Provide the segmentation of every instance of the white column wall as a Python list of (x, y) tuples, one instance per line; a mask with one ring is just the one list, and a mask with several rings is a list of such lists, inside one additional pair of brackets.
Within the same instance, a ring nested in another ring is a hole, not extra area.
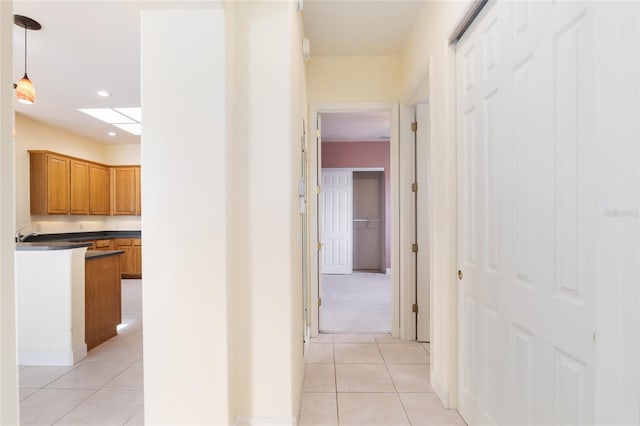
[(13, 49), (13, 16), (12, 1), (0, 1), (0, 88), (0, 159), (0, 345), (1, 349), (0, 354), (0, 425), (14, 425), (19, 423), (18, 402), (18, 382), (16, 340), (16, 321), (14, 267), (15, 201), (14, 178), (14, 142), (13, 138), (14, 112), (14, 92), (11, 88), (13, 83), (12, 55)]
[(144, 278), (143, 283), (145, 421), (149, 424), (228, 424), (227, 269), (226, 244), (227, 222), (226, 200), (227, 195), (226, 130), (225, 20), (224, 9), (156, 10), (142, 12), (141, 94), (144, 125), (141, 146), (143, 218), (142, 225)]
[(301, 46), (301, 37), (293, 2), (271, 1), (233, 3), (233, 75), (232, 126), (233, 140), (229, 146), (229, 196), (228, 200), (229, 248), (229, 298), (231, 361), (231, 384), (232, 416), (238, 424), (291, 424), (295, 421), (302, 378), (302, 318), (300, 272), (300, 246), (297, 235), (299, 224), (297, 185), (299, 170), (299, 146), (302, 127), (299, 92), (293, 88), (302, 84), (298, 62), (291, 51), (293, 45)]

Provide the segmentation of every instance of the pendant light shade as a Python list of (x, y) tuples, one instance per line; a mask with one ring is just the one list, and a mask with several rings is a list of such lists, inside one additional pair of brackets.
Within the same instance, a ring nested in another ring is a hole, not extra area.
[(35, 89), (33, 84), (27, 75), (27, 29), (36, 30), (41, 29), (41, 25), (36, 21), (28, 17), (20, 15), (14, 15), (14, 23), (18, 26), (24, 28), (25, 32), (25, 49), (24, 53), (25, 59), (25, 70), (23, 78), (16, 84), (14, 84), (17, 100), (22, 103), (29, 104), (33, 104), (35, 100)]
[(17, 100), (22, 103), (29, 104), (33, 104), (35, 100), (35, 89), (31, 81), (25, 72), (23, 77), (16, 85), (16, 92)]

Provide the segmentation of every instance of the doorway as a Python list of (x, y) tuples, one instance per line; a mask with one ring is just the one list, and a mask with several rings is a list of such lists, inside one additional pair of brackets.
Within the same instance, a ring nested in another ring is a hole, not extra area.
[(384, 171), (353, 171), (353, 271), (376, 273), (386, 273), (385, 254), (385, 221), (384, 216), (386, 195), (385, 190)]
[(391, 182), (391, 145), (390, 138), (391, 114), (387, 111), (354, 111), (350, 112), (330, 112), (318, 114), (318, 122), (322, 124), (317, 150), (319, 167), (318, 228), (319, 251), (318, 256), (318, 331), (336, 333), (392, 333), (392, 323), (393, 280), (391, 273), (391, 224), (387, 218), (391, 216), (392, 197)]

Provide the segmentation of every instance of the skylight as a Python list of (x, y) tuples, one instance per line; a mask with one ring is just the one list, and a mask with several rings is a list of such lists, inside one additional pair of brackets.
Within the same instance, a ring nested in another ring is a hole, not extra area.
[(79, 111), (104, 122), (115, 126), (134, 135), (141, 135), (141, 107), (121, 107), (119, 108), (80, 108)]

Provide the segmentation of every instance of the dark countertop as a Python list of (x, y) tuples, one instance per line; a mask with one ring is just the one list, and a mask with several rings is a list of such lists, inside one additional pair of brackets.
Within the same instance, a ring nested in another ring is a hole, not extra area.
[(45, 234), (33, 235), (25, 238), (24, 242), (45, 242), (64, 241), (69, 242), (105, 239), (122, 238), (141, 238), (141, 231), (129, 230), (123, 230), (121, 231), (107, 231), (85, 232), (60, 233), (50, 234)]
[(35, 251), (58, 250), (64, 250), (78, 248), (87, 247), (91, 246), (91, 243), (85, 242), (78, 242), (53, 241), (49, 242), (24, 242), (16, 243), (16, 250), (23, 251)]
[(123, 254), (125, 252), (122, 250), (91, 250), (86, 252), (85, 256), (85, 260), (89, 260), (110, 256)]

